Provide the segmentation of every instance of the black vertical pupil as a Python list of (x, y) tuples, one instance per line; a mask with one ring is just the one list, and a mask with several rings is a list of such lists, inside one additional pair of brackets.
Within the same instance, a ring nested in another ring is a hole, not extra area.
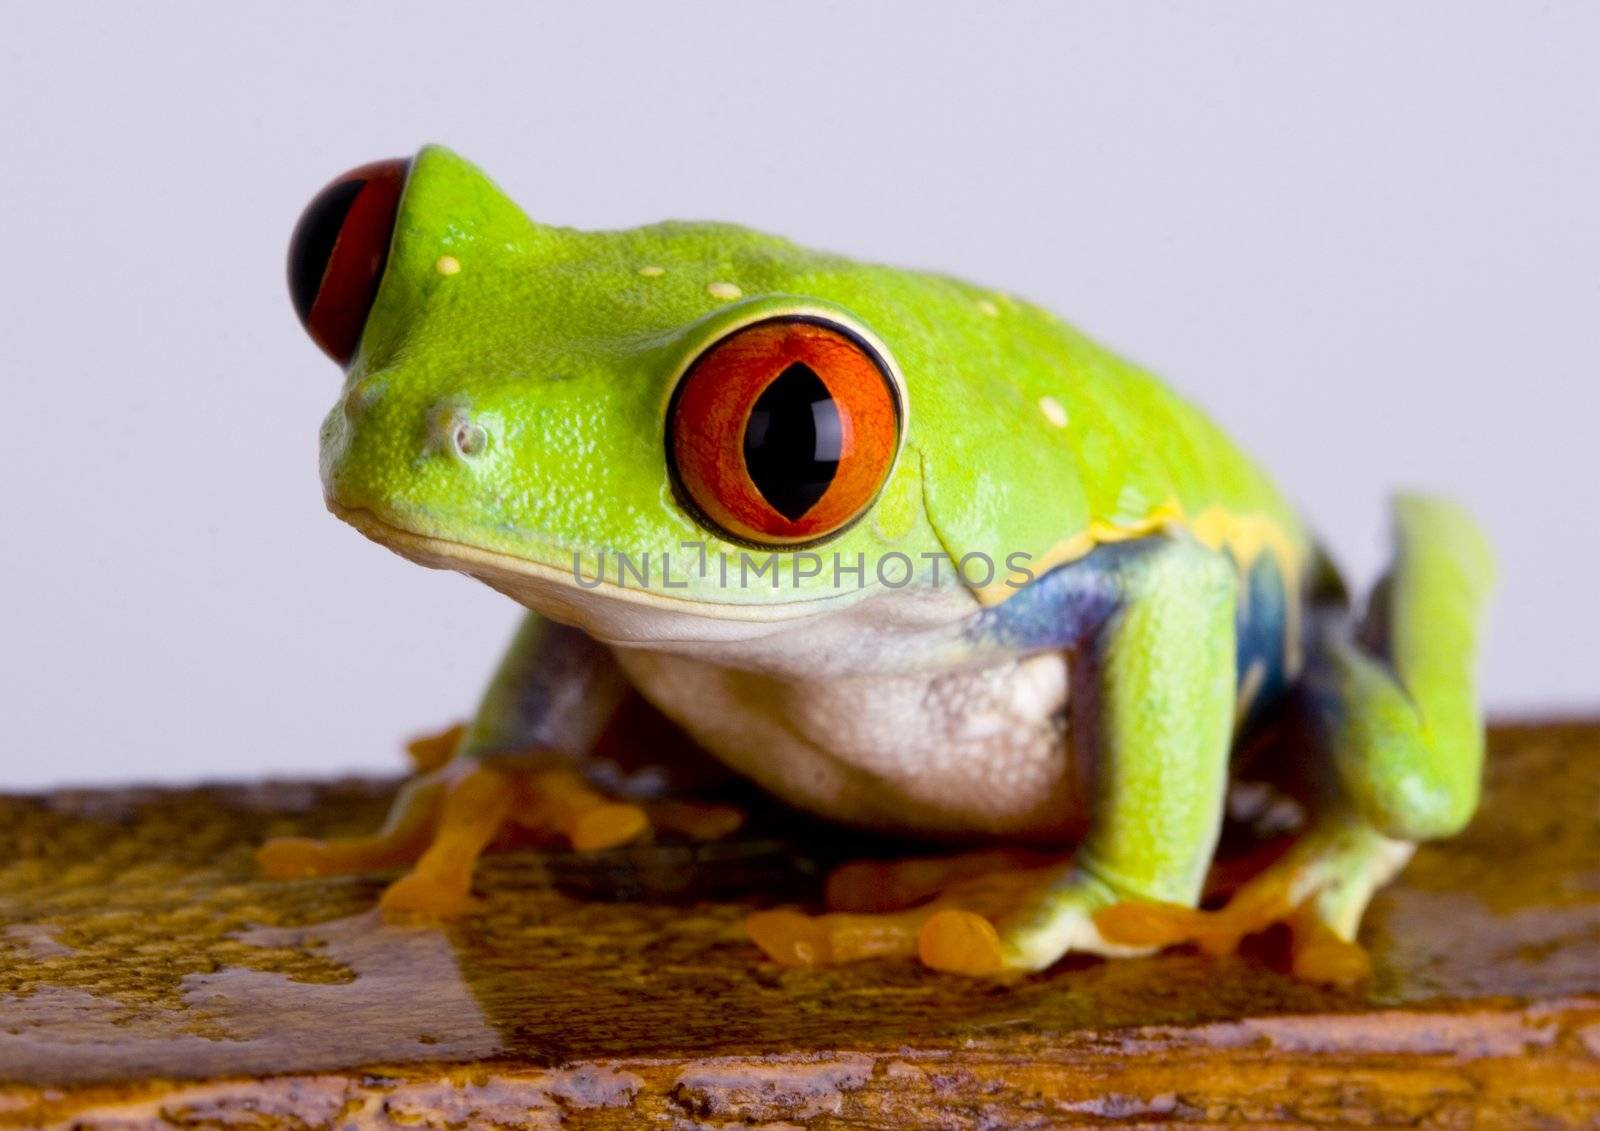
[(744, 433), (744, 457), (751, 478), (769, 504), (790, 521), (797, 521), (822, 497), (836, 475), (842, 448), (842, 422), (837, 403), (814, 370), (798, 361), (784, 370), (762, 393), (752, 408)]

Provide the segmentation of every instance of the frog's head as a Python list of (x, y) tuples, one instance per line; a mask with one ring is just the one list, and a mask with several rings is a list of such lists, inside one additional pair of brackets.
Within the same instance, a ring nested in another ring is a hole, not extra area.
[[(442, 148), (425, 148), (415, 159), (367, 165), (331, 184), (306, 209), (291, 244), (290, 281), (295, 305), (311, 337), (347, 370), (342, 393), (321, 431), (322, 471), (329, 508), (375, 540), (426, 564), (464, 570), (546, 612), (622, 639), (683, 631), (680, 617), (752, 627), (833, 608), (882, 589), (922, 585), (941, 546), (930, 522), (912, 428), (917, 413), (901, 365), (930, 366), (940, 305), (957, 293), (970, 312), (976, 292), (952, 281), (864, 266), (727, 224), (666, 223), (629, 231), (589, 233), (534, 223), (471, 165)], [(659, 628), (643, 609), (671, 612), (675, 627)]]

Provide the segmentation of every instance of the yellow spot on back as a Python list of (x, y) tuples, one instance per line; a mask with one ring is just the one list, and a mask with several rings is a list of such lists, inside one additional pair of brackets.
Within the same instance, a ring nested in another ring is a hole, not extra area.
[(446, 254), (438, 257), (435, 264), (435, 270), (442, 276), (451, 277), (461, 271), (461, 263), (453, 256)]
[(658, 265), (647, 265), (639, 269), (638, 274), (643, 277), (650, 278), (660, 277), (665, 274), (665, 268)]
[(989, 317), (996, 317), (999, 313), (999, 308), (994, 302), (988, 299), (982, 299), (977, 302), (977, 307), (981, 313)]
[(1049, 423), (1059, 428), (1064, 428), (1068, 423), (1068, 415), (1065, 409), (1058, 400), (1050, 396), (1040, 397), (1038, 404), (1041, 411)]
[(741, 297), (742, 293), (741, 289), (733, 283), (722, 281), (709, 283), (706, 289), (708, 294), (715, 298), (726, 300), (732, 300)]

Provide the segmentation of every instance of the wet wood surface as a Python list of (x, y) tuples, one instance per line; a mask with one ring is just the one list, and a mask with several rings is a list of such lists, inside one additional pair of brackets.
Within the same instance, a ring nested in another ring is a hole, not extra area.
[(492, 857), (480, 868), (481, 913), (450, 927), (383, 925), (371, 910), (387, 876), (284, 882), (258, 878), (250, 854), (266, 835), (368, 831), (381, 818), (393, 783), (282, 784), (188, 790), (81, 792), (0, 799), (0, 1127), (502, 1128), (1013, 1127), (1188, 1125), (1600, 1126), (1600, 723), (1496, 728), (1483, 811), (1464, 836), (1422, 850), (1400, 881), (1376, 900), (1363, 936), (1376, 961), (1371, 985), (1341, 992), (1295, 983), (1274, 966), (1270, 939), (1251, 956), (1215, 961), (1187, 952), (1110, 963), (1081, 958), (1009, 987), (966, 981), (887, 961), (814, 971), (776, 968), (743, 939), (739, 922), (751, 906), (816, 898), (815, 856), (849, 850), (834, 832), (787, 828), (785, 840), (754, 831), (718, 847), (640, 846), (588, 858), (521, 852)]

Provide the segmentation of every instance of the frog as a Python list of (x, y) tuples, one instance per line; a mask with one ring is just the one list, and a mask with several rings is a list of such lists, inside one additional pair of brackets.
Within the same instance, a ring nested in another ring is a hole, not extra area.
[[(1459, 833), (1477, 807), (1486, 741), (1476, 674), (1495, 567), (1486, 535), (1464, 509), (1432, 494), (1400, 493), (1393, 500), (1394, 560), (1360, 603), (1270, 477), (1186, 397), (1037, 304), (950, 276), (865, 263), (729, 223), (675, 222), (591, 232), (534, 221), (474, 165), (442, 146), (411, 155), (362, 166), (334, 180), (307, 205), (290, 242), (290, 297), (306, 333), (344, 371), (340, 393), (319, 434), (325, 505), (367, 538), (417, 564), (467, 574), (513, 599), (522, 618), (469, 723), (436, 737), (379, 831), (355, 838), (274, 838), (257, 855), (268, 876), (292, 879), (390, 868), (384, 914), (444, 918), (472, 912), (475, 861), (510, 829), (590, 853), (673, 835), (725, 837), (744, 817), (725, 806), (655, 794), (594, 755), (619, 713), (638, 700), (739, 778), (831, 827), (887, 834), (937, 850), (842, 863), (825, 885), (826, 905), (764, 907), (744, 921), (753, 955), (793, 967), (870, 959), (914, 961), (944, 974), (1005, 980), (1048, 970), (1069, 953), (1121, 958), (1184, 945), (1227, 956), (1260, 931), (1286, 927), (1295, 975), (1342, 983), (1371, 975), (1357, 932), (1370, 901), (1423, 843)], [(1245, 748), (1289, 704), (1306, 726), (1280, 763), (1305, 800), (1288, 846), (1216, 901), (1206, 885)]]

